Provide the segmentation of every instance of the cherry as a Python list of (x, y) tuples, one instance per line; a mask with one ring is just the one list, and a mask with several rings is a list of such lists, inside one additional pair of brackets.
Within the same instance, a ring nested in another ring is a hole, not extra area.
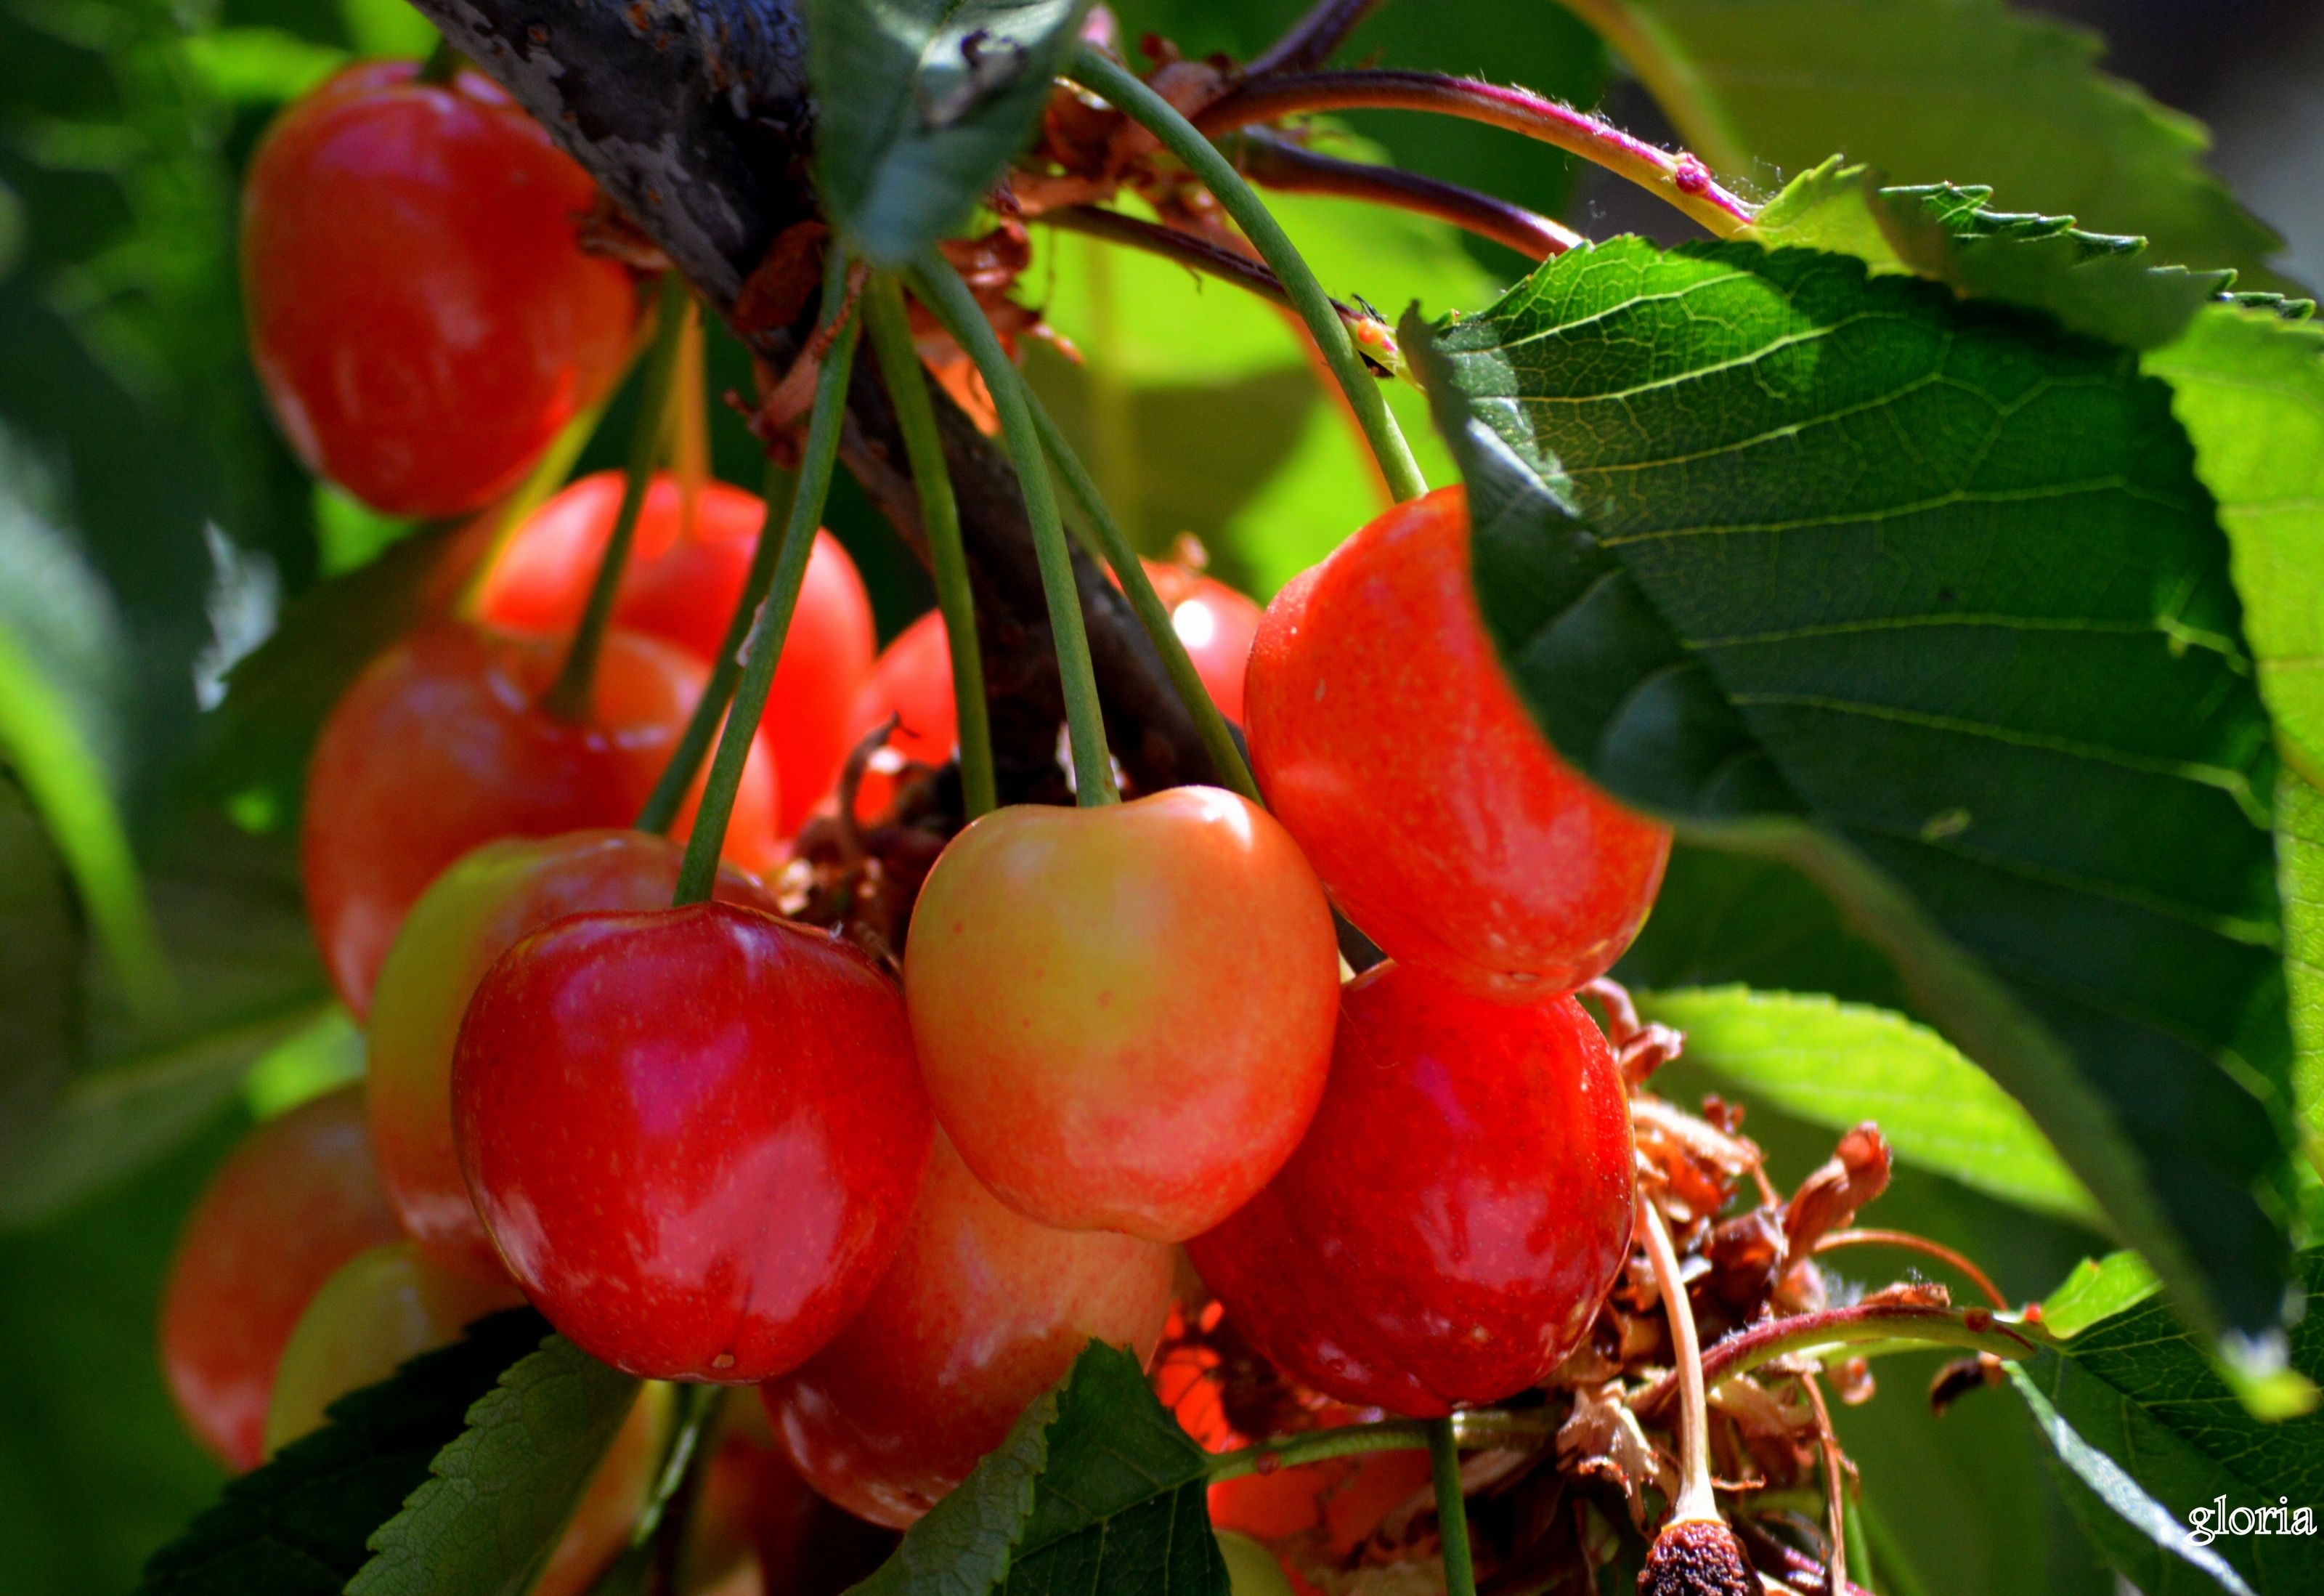
[[(818, 531), (761, 722), (782, 779), (779, 830), (789, 835), (835, 780), (852, 742), (851, 713), (872, 667), (875, 637), (869, 595), (849, 555), (830, 533)], [(691, 530), (684, 529), (683, 491), (678, 479), (665, 472), (650, 483), (613, 613), (615, 624), (676, 643), (714, 664), (742, 593), (764, 516), (763, 500), (725, 484), (705, 483), (696, 497)], [(619, 472), (603, 472), (576, 481), (548, 502), (516, 531), (480, 586), (479, 617), (512, 630), (564, 635), (578, 622), (596, 566), (617, 519), (624, 483)]]
[(1628, 812), (1590, 785), (1554, 753), (1508, 683), (1486, 634), (1471, 582), (1465, 497), (1457, 485), (1394, 507), (1284, 589), (1266, 612), (1250, 660), (1247, 728), (1255, 770), (1275, 813), (1300, 843), (1342, 908), (1391, 957), (1433, 968), (1478, 992), (1517, 1002), (1574, 988), (1607, 971), (1636, 936), (1656, 893), (1672, 838), (1668, 829)]
[[(466, 1325), (488, 1313), (521, 1303), (512, 1287), (484, 1287), (435, 1268), (408, 1241), (366, 1250), (333, 1275), (307, 1307), (285, 1352), (268, 1425), (270, 1452), (318, 1427), (331, 1401), (387, 1377), (406, 1360), (457, 1340)], [(576, 1508), (575, 1515), (531, 1591), (531, 1596), (576, 1596), (589, 1589), (628, 1538), (650, 1484), (669, 1407), (666, 1388), (650, 1387), (641, 1392)]]
[(575, 225), (596, 198), (593, 181), (489, 78), (466, 71), (447, 87), (419, 83), (411, 62), (371, 61), (344, 70), (289, 108), (272, 126), (254, 156), (244, 192), (241, 256), (254, 360), (282, 429), (306, 465), (387, 513), (442, 517), (476, 508), (514, 485), (560, 428), (604, 392), (620, 374), (636, 320), (636, 294), (626, 269), (578, 249)]
[(1251, 599), (1220, 582), (1180, 565), (1148, 560), (1142, 562), (1160, 600), (1171, 614), (1174, 630), (1216, 706), (1227, 719), (1240, 724), (1244, 719), (1247, 667), (1262, 613)]
[(957, 717), (951, 677), (947, 632), (940, 611), (931, 611), (907, 627), (878, 656), (870, 677), (860, 690), (849, 722), (851, 744), (893, 717), (898, 724), (880, 758), (875, 758), (858, 788), (858, 816), (870, 821), (884, 814), (894, 798), (893, 773), (903, 761), (939, 768), (954, 757), (957, 741)]
[(906, 1528), (963, 1481), (981, 1458), (1002, 1442), (1024, 1407), (1063, 1377), (1093, 1336), (1150, 1357), (1170, 1308), (1176, 1263), (1172, 1249), (1114, 1233), (1060, 1232), (1021, 1218), (991, 1195), (939, 1134), (928, 1176), (898, 1255), (863, 1307), (824, 1350), (783, 1379), (761, 1388), (770, 1416), (800, 1474), (820, 1493), (871, 1522)]
[(1293, 1152), (1322, 1093), (1338, 1004), (1337, 955), (1327, 906), (1313, 872), (1284, 829), (1247, 800), (1216, 789), (1185, 786), (1107, 808), (1008, 807), (979, 818), (947, 844), (922, 889), (908, 933), (904, 977), (915, 1038), (935, 1111), (967, 1165), (1006, 1204), (1031, 1219), (1068, 1229), (1111, 1229), (1166, 1243), (1206, 1231), (1255, 1194)]
[[(562, 659), (557, 645), (440, 621), (420, 628), (372, 663), (329, 715), (317, 741), (306, 793), (302, 859), (309, 910), (339, 994), (360, 1019), (368, 1015), (375, 975), (410, 906), (442, 870), (475, 845), (499, 836), (542, 836), (593, 826), (625, 826), (634, 820), (672, 751), (706, 677), (703, 666), (670, 645), (616, 630), (608, 632), (594, 683), (591, 723), (565, 723), (537, 706)], [(725, 858), (749, 870), (770, 867), (781, 853), (774, 832), (775, 774), (762, 749), (754, 750), (725, 839)], [(683, 835), (694, 807), (690, 799), (677, 827)]]
[(463, 1021), (452, 1074), (455, 1142), (482, 1221), (526, 1296), (572, 1341), (609, 1364), (650, 1378), (757, 1383), (789, 1370), (826, 1342), (869, 1296), (899, 1245), (927, 1165), (932, 1129), (902, 1002), (890, 981), (850, 944), (752, 909), (717, 902), (650, 912), (590, 912), (561, 918), (520, 940), (485, 973)]
[[(669, 840), (636, 832), (598, 829), (544, 839), (507, 838), (483, 844), (447, 869), (412, 906), (380, 972), (370, 1016), (367, 1100), (373, 1141), (383, 1177), (404, 1228), (438, 1265), (482, 1280), (506, 1280), (506, 1271), (475, 1213), (454, 1147), (450, 1091), (455, 1045), (462, 1016), (479, 981), (494, 960), (524, 935), (565, 915), (593, 909), (648, 909), (667, 907), (675, 889), (683, 850)], [(771, 911), (775, 903), (755, 879), (725, 866), (717, 881), (717, 897)]]
[(307, 1304), (277, 1363), (267, 1416), (264, 1449), (271, 1454), (323, 1425), (328, 1405), (347, 1393), (386, 1379), (408, 1358), (456, 1341), (467, 1324), (497, 1310), (522, 1305), (523, 1299), (505, 1279), (488, 1285), (437, 1268), (408, 1240), (374, 1246), (358, 1254), (332, 1274)]
[(1582, 1339), (1628, 1257), (1632, 1221), (1632, 1149), (1625, 1084), (1602, 1035), (1575, 1001), (1563, 996), (1524, 1007), (1480, 999), (1428, 971), (1388, 962), (1347, 985), (1329, 1082), (1306, 1139), (1267, 1189), (1215, 1230), (1189, 1242), (1188, 1255), (1232, 1320), (1292, 1378), (1343, 1400), (1417, 1416), (1442, 1416), (1456, 1404), (1496, 1401), (1541, 1381)]
[(255, 1128), (220, 1168), (191, 1213), (171, 1266), (160, 1319), (160, 1360), (172, 1396), (196, 1438), (234, 1468), (254, 1468), (263, 1459), (267, 1409), (279, 1359), (309, 1297), (349, 1258), (399, 1233), (365, 1135), (361, 1088), (349, 1086), (318, 1098)]

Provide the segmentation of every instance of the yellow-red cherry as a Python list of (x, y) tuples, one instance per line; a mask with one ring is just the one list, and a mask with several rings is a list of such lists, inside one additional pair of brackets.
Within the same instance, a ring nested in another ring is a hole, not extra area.
[(1254, 767), (1272, 810), (1298, 841), (1346, 914), (1393, 958), (1431, 967), (1478, 992), (1517, 1002), (1571, 990), (1606, 972), (1637, 934), (1657, 890), (1672, 838), (1668, 828), (1631, 813), (1595, 789), (1555, 754), (1516, 695), (1487, 636), (1471, 582), (1466, 499), (1457, 485), (1394, 507), (1280, 592), (1266, 612), (1249, 661), (1246, 727)]
[[(856, 698), (872, 673), (876, 639), (869, 595), (847, 551), (827, 532), (818, 530), (762, 717), (761, 727), (780, 774), (779, 831), (788, 836), (833, 785), (853, 740), (850, 723)], [(717, 482), (701, 484), (688, 521), (680, 482), (666, 472), (651, 479), (613, 611), (614, 624), (678, 644), (708, 664), (715, 662), (742, 592), (764, 519), (764, 502), (756, 495)], [(579, 479), (546, 503), (517, 530), (479, 586), (476, 612), (484, 621), (516, 631), (563, 635), (576, 624), (618, 513), (624, 485), (621, 473), (607, 471)]]
[(266, 1419), (278, 1362), (309, 1298), (349, 1259), (399, 1234), (368, 1141), (360, 1087), (347, 1085), (254, 1128), (217, 1171), (187, 1222), (171, 1268), (160, 1320), (160, 1361), (173, 1398), (197, 1440), (235, 1469), (254, 1468), (263, 1458)]
[[(359, 1019), (368, 1015), (375, 976), (410, 907), (446, 867), (479, 844), (503, 836), (540, 836), (633, 823), (668, 761), (707, 676), (700, 662), (668, 643), (614, 629), (606, 633), (586, 722), (563, 721), (539, 705), (563, 657), (560, 646), (442, 620), (420, 628), (370, 665), (325, 720), (309, 768), (303, 815), (302, 863), (309, 913), (339, 994)], [(754, 746), (724, 840), (724, 857), (747, 870), (769, 869), (782, 856), (775, 830), (776, 776), (771, 759)], [(686, 835), (696, 798), (688, 798), (675, 831)]]
[(636, 295), (627, 269), (579, 249), (576, 225), (596, 199), (594, 183), (503, 91), (480, 74), (461, 71), (449, 85), (421, 84), (412, 62), (370, 61), (347, 69), (285, 110), (254, 152), (244, 192), (242, 270), (254, 362), (284, 433), (308, 466), (383, 512), (442, 518), (475, 509), (516, 484), (561, 427), (603, 394), (620, 373), (636, 323)]
[(1176, 1265), (1174, 1249), (1111, 1232), (1065, 1232), (1026, 1220), (994, 1199), (939, 1134), (927, 1181), (899, 1253), (867, 1303), (830, 1343), (792, 1373), (761, 1388), (770, 1417), (799, 1473), (821, 1494), (872, 1522), (906, 1528), (961, 1482), (982, 1457), (1001, 1443), (1027, 1405), (1063, 1377), (1092, 1338), (1126, 1347), (1142, 1361), (1152, 1354), (1170, 1309)]
[[(462, 1017), (482, 975), (516, 940), (552, 920), (584, 910), (660, 909), (669, 905), (675, 890), (683, 850), (668, 839), (628, 830), (594, 829), (546, 839), (503, 838), (474, 849), (443, 872), (411, 908), (379, 974), (368, 1029), (367, 1109), (379, 1169), (404, 1229), (439, 1266), (480, 1280), (506, 1280), (506, 1272), (475, 1213), (454, 1147), (450, 1095), (454, 1050)], [(722, 865), (715, 896), (772, 912), (776, 903), (755, 878)]]
[(908, 933), (904, 979), (916, 1042), (936, 1112), (965, 1163), (1004, 1203), (1033, 1220), (1067, 1229), (1112, 1229), (1156, 1241), (1176, 1241), (1210, 1228), (1257, 1192), (1292, 1153), (1323, 1091), (1338, 1004), (1338, 958), (1328, 908), (1314, 874), (1286, 832), (1258, 807), (1218, 789), (1185, 786), (1104, 808), (1013, 806), (980, 817), (946, 845), (921, 890)]
[(555, 921), (519, 941), (488, 970), (462, 1021), (452, 1075), (455, 1144), (476, 1208), (503, 1259), (531, 1301), (570, 1340), (604, 1361), (646, 1378), (754, 1384), (788, 1371), (821, 1348), (865, 1301), (899, 1247), (928, 1159), (932, 1126), (899, 993), (871, 960), (842, 939), (744, 907), (715, 902), (650, 912), (584, 912)]
[(1235, 1324), (1293, 1379), (1347, 1402), (1425, 1417), (1508, 1397), (1542, 1380), (1584, 1336), (1630, 1253), (1633, 1157), (1626, 1085), (1602, 1034), (1570, 996), (1516, 1006), (1474, 996), (1427, 970), (1388, 962), (1347, 985), (1329, 1083), (1305, 1141), (1267, 1189), (1213, 1231), (1188, 1243), (1187, 1254)]

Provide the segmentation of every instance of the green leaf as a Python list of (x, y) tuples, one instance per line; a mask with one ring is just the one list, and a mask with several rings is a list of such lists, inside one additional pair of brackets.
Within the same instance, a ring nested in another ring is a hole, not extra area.
[(430, 1460), (462, 1434), (468, 1411), (495, 1390), (495, 1380), (540, 1346), (549, 1326), (531, 1309), (515, 1309), (477, 1322), (462, 1342), (413, 1358), (387, 1380), (350, 1394), (331, 1405), (325, 1426), (285, 1448), (264, 1466), (227, 1484), (221, 1499), (149, 1563), (139, 1596), (337, 1596), (369, 1559), (365, 1542), (428, 1481)]
[(2159, 259), (2194, 267), (2236, 269), (2254, 288), (2276, 283), (2263, 263), (2281, 242), (2201, 167), (2209, 138), (2200, 125), (2096, 69), (2098, 35), (1986, 0), (1563, 0), (1628, 58), (1684, 138), (1716, 169), (1746, 179), (1764, 161), (1781, 173), (1805, 172), (1838, 152), (1901, 183), (1989, 182), (2006, 208), (2078, 217), (2086, 226), (2147, 238)]
[(896, 0), (872, 6), (844, 0), (813, 0), (807, 9), (810, 74), (817, 111), (816, 164), (819, 197), (825, 211), (875, 265), (897, 268), (964, 220), (1031, 139), (1063, 53), (1072, 43), (1091, 0)]
[[(2248, 1413), (2227, 1378), (2161, 1297), (2148, 1296), (2010, 1372), (2070, 1478), (2070, 1493), (2090, 1534), (2116, 1569), (2151, 1596), (2184, 1591), (2245, 1590), (2282, 1596), (2324, 1591), (2324, 1566), (2309, 1538), (2221, 1533), (2206, 1546), (2191, 1543), (2186, 1532), (2198, 1510), (2266, 1507), (2315, 1508), (2324, 1501), (2324, 1412), (2270, 1422)], [(2315, 1308), (2324, 1287), (2324, 1250), (2310, 1250), (2298, 1260), (2309, 1312), (2289, 1338), (2289, 1365), (2295, 1378), (2324, 1376), (2324, 1317)]]
[(2199, 272), (2147, 263), (2141, 240), (2083, 232), (2070, 218), (2002, 213), (1987, 208), (1990, 189), (1951, 185), (1883, 189), (1868, 167), (1845, 167), (1838, 157), (1797, 179), (1759, 212), (1751, 233), (1769, 247), (1805, 246), (1856, 254), (1877, 274), (1909, 272), (1947, 283), (1966, 297), (1990, 299), (2050, 310), (2070, 329), (2138, 349), (2154, 348), (2175, 337), (2203, 304), (2223, 293), (2234, 278), (2229, 271)]
[(362, 1078), (365, 1069), (366, 1047), (364, 1035), (345, 1006), (335, 1002), (326, 1005), (318, 1016), (259, 1056), (244, 1074), (241, 1085), (243, 1097), (254, 1118), (263, 1121), (276, 1116), (340, 1086)]
[(0, 1189), (5, 1186), (69, 1075), (78, 1018), (77, 981), (83, 940), (60, 862), (14, 780), (0, 770)]
[(2295, 1049), (2292, 1089), (2302, 1123), (2311, 1136), (2324, 1135), (2324, 795), (2288, 765), (2278, 780), (2276, 797), (2276, 836), (2280, 890), (2283, 904), (2286, 973)]
[(466, 1427), (429, 1464), (429, 1478), (368, 1541), (374, 1555), (346, 1587), (350, 1596), (457, 1591), (466, 1596), (522, 1596), (548, 1562), (601, 1460), (637, 1399), (642, 1382), (595, 1361), (559, 1336), (552, 1336), (508, 1369), (466, 1415)]
[(2096, 1205), (2023, 1109), (1939, 1035), (1896, 1014), (1813, 996), (1729, 988), (1637, 993), (1641, 1013), (1685, 1032), (1685, 1056), (1756, 1097), (1813, 1123), (1843, 1130), (1867, 1120), (1877, 1121), (1899, 1158), (2009, 1202), (2065, 1218), (2092, 1221)]
[(244, 105), (274, 105), (302, 95), (346, 62), (346, 52), (314, 43), (279, 29), (268, 27), (228, 27), (189, 35), (185, 45), (188, 60), (210, 92), (227, 102)]
[(853, 1596), (969, 1596), (1003, 1590), (1010, 1596), (1064, 1596), (1067, 1592), (1135, 1591), (1141, 1596), (1230, 1596), (1227, 1572), (1207, 1518), (1206, 1455), (1156, 1399), (1138, 1361), (1121, 1350), (1092, 1341), (1065, 1379), (1020, 1415), (1008, 1440), (909, 1532), (890, 1562), (853, 1589)]
[(2125, 1240), (2146, 1253), (2198, 1323), (2264, 1332), (2281, 1308), (2290, 1055), (2266, 806), (2274, 759), (2243, 650), (2225, 549), (2163, 387), (2140, 376), (2127, 354), (1845, 257), (1726, 244), (1666, 253), (1625, 239), (1552, 262), (1491, 310), (1443, 328), (1436, 349), (1409, 319), (1406, 343), (1428, 376), (1471, 487), (1478, 593), (1516, 682), (1554, 744), (1617, 797), (1674, 819), (1692, 840), (1789, 863), (1812, 875), (1904, 976), (1915, 1007), (2028, 1110)]
[(2085, 1258), (2071, 1274), (2042, 1303), (2043, 1325), (2053, 1337), (2069, 1338), (2097, 1323), (2148, 1298), (2160, 1289), (2160, 1281), (2135, 1252), (2117, 1251), (2098, 1261)]

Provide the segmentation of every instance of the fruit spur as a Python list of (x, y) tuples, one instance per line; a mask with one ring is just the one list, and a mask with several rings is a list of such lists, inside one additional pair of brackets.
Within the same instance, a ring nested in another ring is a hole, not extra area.
[[(2020, 1337), (1975, 1266), (1921, 1238), (1853, 1225), (1888, 1182), (1889, 1147), (1867, 1123), (1786, 1196), (1727, 1103), (1686, 1113), (1651, 1087), (1684, 1044), (1608, 977), (1655, 907), (1673, 832), (1601, 791), (1554, 749), (1505, 673), (1473, 590), (1468, 496), (1381, 454), (1393, 503), (1260, 607), (1182, 558), (1140, 560), (1013, 363), (1021, 223), (877, 271), (818, 222), (787, 230), (753, 279), (756, 326), (788, 328), (750, 419), (770, 459), (762, 495), (709, 476), (696, 290), (490, 82), (438, 63), (343, 73), (287, 112), (261, 148), (246, 237), (254, 353), (287, 434), (311, 466), (382, 507), (475, 516), (456, 580), (344, 684), (309, 761), (301, 853), (314, 936), (346, 1007), (368, 1028), (368, 1079), (260, 1126), (220, 1173), (181, 1241), (161, 1329), (171, 1388), (202, 1444), (240, 1470), (303, 1445), (350, 1392), (400, 1379), (485, 1316), (530, 1305), (578, 1352), (648, 1384), (605, 1447), (540, 1589), (586, 1591), (612, 1569), (760, 1566), (766, 1596), (866, 1570), (1001, 1451), (1094, 1345), (1118, 1350), (1201, 1449), (1219, 1575), (1235, 1591), (1589, 1591), (1618, 1564), (1651, 1596), (1845, 1591), (1847, 1471), (1826, 1405), (1872, 1395), (1855, 1342), (1923, 1340), (1971, 1351), (1938, 1394), (1987, 1379)], [(868, 589), (823, 519), (867, 337), (938, 602), (875, 655)], [(1023, 522), (1028, 604), (969, 555), (938, 408), (965, 393)], [(359, 218), (364, 239), (411, 238), (470, 274), (509, 267), (508, 311), (466, 336), (442, 312), (467, 280), (313, 279)], [(1872, 1243), (1918, 1250), (1993, 1298), (1957, 1314), (1941, 1285), (1841, 1290), (1818, 1259)], [(623, 467), (563, 483), (580, 427), (631, 360), (638, 404)], [(1169, 700), (1184, 748), (1161, 761), (1126, 716), (1122, 659)], [(1134, 140), (1108, 180), (1222, 237)], [(1071, 172), (1102, 107), (1060, 91), (1043, 159)], [(1161, 106), (1147, 125), (1227, 201), (1232, 191)], [(332, 349), (364, 313), (397, 344), (376, 370)], [(1370, 384), (1345, 326), (1319, 314), (1318, 351)], [(1059, 490), (1112, 577), (1076, 567)], [(469, 392), (471, 358), (510, 386)]]

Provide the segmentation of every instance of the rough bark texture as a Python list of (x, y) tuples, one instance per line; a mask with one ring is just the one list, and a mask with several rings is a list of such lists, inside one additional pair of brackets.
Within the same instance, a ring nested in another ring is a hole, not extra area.
[[(721, 314), (730, 317), (742, 283), (782, 228), (813, 214), (804, 15), (793, 0), (414, 0), (460, 51), (508, 89), (594, 175)], [(1015, 477), (1005, 454), (931, 383), (953, 472), (974, 587), (1004, 799), (1036, 796), (1056, 787), (1055, 749), (1063, 710), (1039, 577)], [(1076, 549), (1076, 570), (1113, 752), (1140, 789), (1215, 779), (1194, 728), (1128, 604)], [(841, 458), (925, 562), (927, 543), (889, 396), (867, 352), (854, 372)], [(785, 328), (747, 338), (779, 370), (798, 347), (798, 330)]]

